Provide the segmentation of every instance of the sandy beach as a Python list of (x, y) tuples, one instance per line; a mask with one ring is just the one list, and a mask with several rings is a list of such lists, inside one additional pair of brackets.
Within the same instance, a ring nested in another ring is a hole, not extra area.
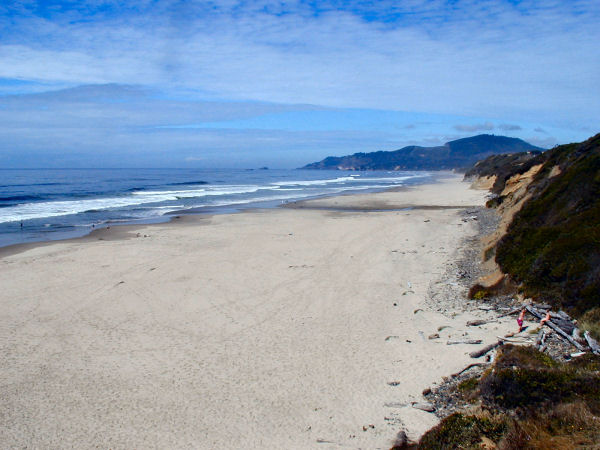
[(482, 346), (513, 327), (514, 318), (480, 327), (466, 327), (466, 322), (483, 313), (433, 303), (430, 293), (458, 283), (448, 274), (466, 239), (476, 234), (476, 223), (462, 220), (465, 208), (483, 205), (486, 191), (472, 189), (457, 175), (439, 182), (375, 194), (352, 195), (307, 201), (281, 208), (224, 215), (182, 217), (166, 224), (102, 229), (84, 238), (0, 252), (0, 396), (0, 448), (61, 448), (389, 448), (397, 432), (403, 429), (414, 440), (438, 421), (434, 414), (412, 408), (411, 402), (422, 400), (421, 391), (472, 362), (468, 355), (477, 345), (447, 345), (447, 340), (467, 337), (483, 340)]

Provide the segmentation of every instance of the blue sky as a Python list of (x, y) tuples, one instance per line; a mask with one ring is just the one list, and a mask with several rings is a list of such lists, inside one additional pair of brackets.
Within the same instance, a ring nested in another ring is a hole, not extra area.
[(111, 0), (57, 1), (10, 0), (0, 4), (0, 167), (295, 167), (331, 155), (342, 155), (360, 151), (393, 150), (406, 145), (437, 145), (453, 139), (481, 133), (512, 135), (544, 147), (581, 140), (599, 132), (600, 86), (600, 4), (597, 0), (545, 1), (472, 0), (340, 1), (115, 1)]

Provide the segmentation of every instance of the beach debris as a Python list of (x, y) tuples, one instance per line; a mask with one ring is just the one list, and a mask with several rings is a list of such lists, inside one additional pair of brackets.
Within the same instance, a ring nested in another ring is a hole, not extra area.
[(547, 335), (547, 333), (545, 328), (541, 328), (536, 338), (535, 344), (538, 350), (542, 352), (545, 347), (544, 345)]
[(484, 320), (471, 320), (473, 321), (469, 321), (465, 324), (468, 326), (478, 326), (486, 324), (492, 321)]
[(385, 341), (388, 341), (392, 339), (399, 339), (399, 336), (395, 335), (390, 335), (385, 338)]
[(407, 406), (406, 403), (394, 402), (387, 402), (389, 403), (384, 403), (385, 408), (386, 407), (395, 408), (402, 408)]
[(492, 306), (488, 305), (479, 305), (477, 309), (485, 311), (490, 311), (496, 309)]
[(504, 344), (501, 340), (499, 340), (494, 343), (488, 345), (479, 350), (469, 353), (470, 358), (478, 358), (486, 354), (497, 347)]
[(413, 312), (413, 314), (418, 314), (416, 313), (421, 312), (424, 310), (422, 309), (418, 308), (420, 309), (415, 309)]
[(428, 338), (429, 340), (438, 339), (440, 338), (440, 335), (437, 333), (435, 333), (428, 336)]
[(439, 332), (446, 328), (450, 328), (450, 326), (446, 325), (441, 325), (443, 326), (438, 326), (437, 331)]
[(481, 339), (459, 339), (457, 340), (449, 340), (447, 341), (447, 345), (467, 344), (474, 345), (483, 343)]
[(499, 318), (515, 314), (521, 312), (523, 308), (522, 307), (518, 307), (518, 308), (513, 309), (497, 317), (499, 317)]
[[(525, 309), (533, 315), (541, 320), (540, 324), (545, 325), (551, 328), (561, 337), (569, 342), (580, 351), (585, 351), (584, 347), (575, 340), (570, 335), (575, 327), (574, 324), (567, 334), (558, 324), (554, 323), (554, 319), (550, 316), (548, 318), (548, 313), (544, 314), (543, 312), (538, 310), (534, 307), (530, 305), (526, 305)], [(562, 323), (566, 322), (564, 315), (559, 315), (562, 319)]]
[(600, 346), (596, 340), (592, 338), (588, 330), (584, 332), (584, 337), (593, 353), (597, 355), (600, 355)]
[(395, 387), (400, 385), (402, 383), (398, 381), (393, 381), (391, 382), (386, 383), (390, 386)]
[(433, 404), (424, 402), (413, 402), (412, 405), (413, 408), (422, 410), (428, 412), (435, 412), (435, 408)]
[(565, 312), (561, 310), (557, 312), (551, 311), (551, 306), (547, 304), (533, 304), (533, 303), (529, 305), (541, 313), (539, 314), (546, 314), (546, 316), (542, 319), (544, 322), (548, 320), (552, 320), (552, 322), (560, 327), (564, 331), (571, 335), (576, 327), (571, 317)]
[(369, 426), (364, 426), (362, 427), (363, 431), (367, 431), (369, 429), (373, 429), (376, 427), (372, 424), (367, 425)]
[(504, 342), (514, 343), (518, 344), (527, 343), (531, 343), (531, 340), (526, 338), (522, 336), (516, 338), (518, 339), (514, 339), (506, 337), (497, 336), (498, 339)]
[(472, 363), (468, 365), (460, 371), (456, 373), (450, 375), (450, 378), (455, 378), (459, 376), (470, 369), (474, 367), (480, 367), (487, 366), (490, 364), (488, 363)]
[(427, 388), (423, 390), (422, 395), (425, 396), (426, 396), (432, 393), (432, 389), (431, 388)]

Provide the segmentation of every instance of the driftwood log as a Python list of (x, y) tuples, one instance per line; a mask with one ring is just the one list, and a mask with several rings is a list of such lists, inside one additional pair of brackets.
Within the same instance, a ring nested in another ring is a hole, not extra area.
[(478, 326), (486, 324), (490, 322), (492, 322), (488, 320), (471, 320), (473, 321), (469, 321), (465, 324), (468, 326)]
[(479, 339), (463, 339), (461, 340), (449, 340), (447, 341), (447, 345), (466, 344), (470, 344), (474, 345), (479, 344), (483, 341)]
[(520, 312), (523, 308), (524, 307), (520, 307), (513, 309), (497, 317), (503, 317), (515, 314)]
[(531, 340), (524, 337), (519, 337), (519, 339), (514, 339), (507, 337), (505, 337), (497, 336), (499, 340), (503, 341), (504, 342), (519, 344), (531, 343)]
[(497, 347), (504, 344), (503, 343), (500, 339), (499, 341), (484, 347), (482, 349), (469, 353), (470, 358), (478, 358), (486, 354)]
[(536, 338), (536, 346), (539, 351), (543, 351), (541, 350), (545, 348), (545, 342), (547, 335), (546, 329), (542, 328), (538, 334)]
[(412, 407), (416, 409), (419, 409), (428, 412), (435, 412), (435, 408), (433, 404), (429, 403), (421, 402), (414, 402), (416, 403), (412, 403)]
[(451, 378), (455, 378), (457, 377), (468, 370), (474, 367), (480, 367), (487, 366), (490, 364), (488, 363), (474, 363), (470, 364), (460, 371), (456, 373), (450, 375)]
[[(584, 351), (584, 347), (576, 341), (568, 334), (564, 331), (550, 319), (543, 323), (553, 329), (559, 335), (569, 342), (580, 351)], [(525, 306), (526, 310), (536, 317), (540, 319), (546, 318), (544, 314), (533, 307), (529, 305)]]
[(600, 355), (600, 346), (597, 341), (590, 336), (589, 331), (585, 331), (584, 333), (584, 337), (593, 353), (597, 355)]

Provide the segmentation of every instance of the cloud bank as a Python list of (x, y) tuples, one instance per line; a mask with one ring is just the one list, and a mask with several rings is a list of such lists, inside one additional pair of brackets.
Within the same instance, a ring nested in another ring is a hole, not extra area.
[[(594, 0), (546, 1), (407, 0), (402, 2), (272, 1), (149, 1), (84, 0), (79, 2), (22, 0), (0, 4), (0, 95), (0, 106), (4, 111), (0, 134), (11, 139), (14, 148), (41, 148), (79, 137), (81, 145), (98, 152), (96, 138), (132, 152), (155, 146), (158, 138), (182, 152), (188, 147), (204, 148), (216, 132), (189, 128), (207, 122), (239, 121), (287, 112), (335, 109), (406, 111), (415, 114), (415, 119), (379, 131), (400, 140), (397, 146), (412, 142), (424, 143), (458, 133), (498, 130), (528, 138), (536, 126), (553, 132), (544, 139), (576, 140), (598, 127), (597, 112), (600, 108), (600, 3)], [(311, 131), (340, 136), (337, 118), (326, 131), (320, 128)], [(257, 140), (255, 151), (268, 145)], [(438, 123), (437, 131), (423, 124)], [(307, 137), (307, 144), (321, 145)], [(298, 131), (278, 129), (270, 133)], [(447, 120), (439, 120), (441, 115), (453, 116)], [(253, 123), (254, 136), (260, 126)], [(239, 143), (231, 137), (231, 148)], [(234, 133), (242, 133), (238, 123)]]

